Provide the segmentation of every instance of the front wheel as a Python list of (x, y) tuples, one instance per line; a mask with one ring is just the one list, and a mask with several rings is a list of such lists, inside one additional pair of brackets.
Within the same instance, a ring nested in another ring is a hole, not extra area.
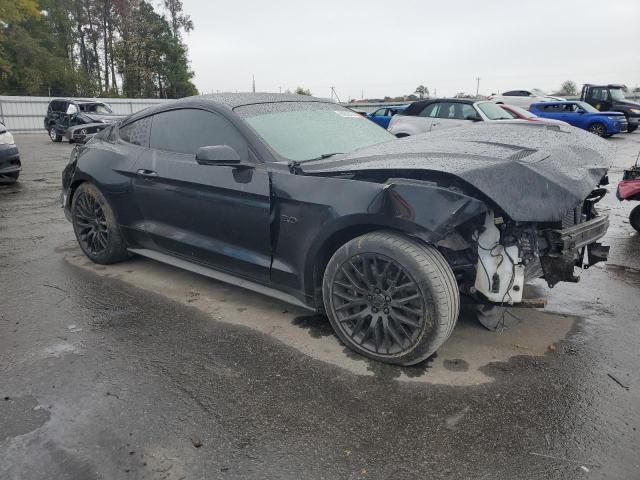
[(606, 137), (607, 133), (607, 130), (604, 124), (600, 123), (593, 123), (588, 127), (588, 131), (592, 133), (601, 137)]
[(346, 346), (365, 356), (382, 362), (403, 365), (412, 365), (424, 360), (431, 355), (445, 342), (452, 332), (457, 320), (460, 306), (459, 289), (453, 272), (445, 259), (435, 247), (422, 244), (403, 235), (391, 232), (374, 232), (355, 238), (339, 248), (329, 261), (324, 274), (323, 285), (323, 298), (328, 317), (338, 337)]
[(629, 218), (631, 226), (637, 231), (640, 232), (640, 205), (638, 205), (632, 210)]
[(87, 257), (94, 262), (100, 264), (110, 264), (126, 259), (128, 255), (125, 242), (118, 227), (113, 211), (102, 194), (95, 185), (88, 183), (83, 183), (76, 190), (73, 197), (71, 210), (73, 227), (78, 243)]
[(631, 125), (633, 124), (628, 124), (628, 128), (627, 133), (631, 133), (637, 130), (638, 126), (637, 124)]

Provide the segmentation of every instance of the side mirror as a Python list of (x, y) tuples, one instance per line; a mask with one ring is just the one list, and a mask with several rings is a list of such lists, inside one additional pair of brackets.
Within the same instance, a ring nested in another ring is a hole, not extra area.
[(231, 147), (227, 145), (217, 145), (215, 146), (204, 146), (199, 148), (196, 153), (196, 160), (199, 164), (206, 165), (235, 165), (240, 164), (241, 160), (237, 152)]

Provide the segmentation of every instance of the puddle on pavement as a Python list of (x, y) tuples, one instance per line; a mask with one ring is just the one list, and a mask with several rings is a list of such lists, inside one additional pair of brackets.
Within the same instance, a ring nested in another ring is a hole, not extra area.
[(435, 355), (415, 366), (409, 367), (392, 366), (373, 361), (354, 353), (339, 342), (326, 318), (248, 291), (147, 259), (137, 258), (107, 267), (91, 264), (77, 249), (76, 254), (67, 253), (65, 258), (68, 263), (103, 277), (114, 278), (145, 290), (163, 295), (169, 299), (200, 310), (215, 320), (246, 327), (268, 335), (306, 355), (358, 375), (374, 376), (383, 380), (462, 386), (469, 386), (492, 382), (494, 378), (483, 372), (488, 364), (507, 361), (516, 356), (542, 356), (549, 352), (549, 346), (566, 339), (577, 319), (568, 315), (547, 313), (532, 309), (518, 309), (518, 315), (523, 320), (509, 329), (499, 332), (486, 331), (468, 311), (462, 314), (451, 337)]

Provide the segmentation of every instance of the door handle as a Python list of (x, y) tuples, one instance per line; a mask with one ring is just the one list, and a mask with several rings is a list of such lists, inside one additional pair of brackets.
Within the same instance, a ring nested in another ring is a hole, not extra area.
[(146, 179), (151, 179), (159, 176), (158, 175), (157, 172), (150, 170), (144, 169), (140, 169), (136, 171), (138, 175)]

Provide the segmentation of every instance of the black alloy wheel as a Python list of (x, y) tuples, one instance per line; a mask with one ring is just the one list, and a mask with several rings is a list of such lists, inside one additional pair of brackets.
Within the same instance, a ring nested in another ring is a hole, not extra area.
[(602, 137), (606, 137), (607, 133), (607, 130), (604, 124), (600, 123), (593, 123), (593, 124), (589, 126), (588, 131), (598, 136)]
[(93, 185), (89, 183), (83, 183), (74, 192), (71, 211), (74, 230), (78, 243), (87, 257), (95, 263), (106, 264), (113, 263), (127, 258), (128, 254), (124, 240), (121, 235), (112, 210), (102, 193)]
[(405, 269), (392, 259), (380, 254), (364, 254), (354, 256), (342, 265), (338, 274), (334, 279), (333, 292), (333, 301), (336, 318), (343, 332), (364, 349), (375, 354), (395, 355), (403, 353), (410, 349), (416, 342), (424, 325), (425, 317), (424, 299), (415, 281)]
[(631, 213), (629, 218), (631, 226), (637, 231), (640, 232), (640, 205), (634, 207)]
[(330, 260), (325, 272), (323, 291), (326, 310), (336, 334), (348, 347), (370, 358), (389, 363), (408, 365), (420, 362), (433, 353), (450, 335), (457, 319), (459, 308), (459, 292), (455, 277), (443, 256), (434, 248), (398, 234), (390, 232), (374, 232), (352, 240), (339, 249)]

